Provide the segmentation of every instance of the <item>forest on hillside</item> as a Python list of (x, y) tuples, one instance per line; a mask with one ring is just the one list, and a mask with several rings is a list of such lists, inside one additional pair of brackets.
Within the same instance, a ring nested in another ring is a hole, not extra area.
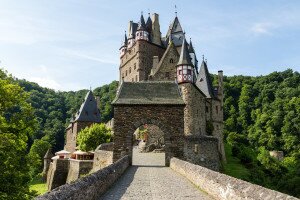
[[(241, 76), (224, 77), (225, 90), (224, 109), (224, 121), (225, 125), (224, 138), (228, 162), (223, 164), (223, 171), (228, 174), (269, 188), (300, 197), (300, 78), (300, 74), (289, 69), (282, 72), (274, 72), (268, 75), (255, 77)], [(88, 90), (64, 92), (57, 92), (53, 90), (41, 87), (38, 84), (13, 78), (2, 70), (0, 70), (0, 124), (9, 124), (10, 116), (13, 112), (18, 112), (18, 108), (1, 109), (6, 101), (11, 101), (7, 98), (1, 98), (6, 93), (15, 102), (9, 88), (16, 87), (25, 91), (22, 98), (26, 103), (26, 108), (31, 109), (34, 119), (28, 122), (31, 128), (22, 141), (25, 142), (26, 154), (18, 156), (31, 167), (22, 170), (23, 174), (27, 174), (26, 179), (17, 178), (20, 182), (19, 187), (27, 187), (29, 179), (42, 171), (42, 158), (49, 147), (56, 151), (62, 149), (64, 144), (65, 128), (68, 124), (71, 117), (79, 108)], [(117, 80), (112, 83), (93, 89), (95, 96), (100, 96), (100, 109), (102, 122), (106, 122), (113, 117), (111, 102), (114, 98), (118, 85)], [(269, 156), (271, 150), (284, 151), (284, 161), (279, 161)], [(5, 130), (0, 126), (0, 137)], [(1, 170), (8, 170), (8, 166), (3, 165)], [(216, 76), (213, 76), (215, 85), (217, 80)], [(4, 147), (0, 142), (1, 153)], [(0, 179), (0, 188), (4, 182)], [(5, 150), (10, 148), (5, 146)], [(6, 156), (1, 154), (1, 158)]]

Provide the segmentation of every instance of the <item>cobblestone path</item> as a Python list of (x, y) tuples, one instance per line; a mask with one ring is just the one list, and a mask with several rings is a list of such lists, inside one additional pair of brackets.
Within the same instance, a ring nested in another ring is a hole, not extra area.
[(134, 149), (133, 166), (129, 167), (122, 177), (113, 185), (111, 189), (104, 194), (101, 199), (110, 200), (114, 200), (121, 199), (125, 200), (129, 199), (138, 200), (136, 199), (147, 200), (157, 200), (166, 199), (171, 200), (175, 199), (200, 200), (207, 200), (211, 198), (197, 188), (185, 178), (168, 167), (164, 167), (164, 153), (138, 153), (136, 148)]

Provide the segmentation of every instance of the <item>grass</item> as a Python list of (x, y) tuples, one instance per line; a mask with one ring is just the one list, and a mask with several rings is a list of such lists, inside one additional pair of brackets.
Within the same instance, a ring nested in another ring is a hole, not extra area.
[(30, 191), (36, 191), (38, 195), (39, 195), (43, 194), (47, 192), (47, 188), (46, 183), (44, 183), (40, 177), (36, 177), (31, 181), (30, 186)]
[(250, 178), (250, 172), (240, 161), (240, 159), (232, 156), (232, 150), (231, 146), (225, 143), (225, 152), (227, 161), (226, 165), (224, 162), (223, 165), (223, 173), (224, 173), (230, 176), (244, 180), (249, 180)]

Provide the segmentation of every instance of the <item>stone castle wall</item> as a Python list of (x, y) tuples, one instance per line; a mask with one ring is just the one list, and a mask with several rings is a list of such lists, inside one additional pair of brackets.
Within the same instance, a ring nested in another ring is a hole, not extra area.
[(219, 171), (220, 169), (220, 159), (218, 149), (218, 140), (216, 137), (206, 136), (196, 136), (192, 137), (187, 137), (184, 150), (185, 154), (185, 156), (184, 157), (186, 161), (211, 169), (215, 171)]
[(75, 122), (73, 123), (72, 123), (70, 128), (67, 129), (66, 136), (66, 142), (65, 147), (64, 149), (70, 152), (74, 152), (77, 145), (76, 146), (76, 141), (78, 133), (83, 129), (86, 127), (90, 126), (94, 123), (92, 122)]
[(70, 159), (69, 162), (70, 162), (69, 165), (68, 175), (67, 178), (66, 183), (71, 183), (71, 182), (76, 180), (82, 176), (87, 174), (92, 170), (93, 166), (93, 160), (80, 160)]
[(185, 83), (180, 85), (182, 96), (183, 99), (186, 104), (186, 106), (184, 110), (184, 121), (185, 125), (184, 129), (184, 133), (186, 136), (197, 135), (205, 135), (206, 133), (206, 123), (205, 102), (205, 96), (193, 85), (189, 83)]
[(113, 162), (113, 151), (114, 143), (110, 142), (112, 143), (107, 143), (99, 145), (99, 147), (95, 150), (94, 157), (93, 167), (92, 171), (97, 171), (112, 164)]
[(130, 49), (128, 49), (125, 55), (121, 57), (120, 72), (120, 82), (123, 78), (124, 81), (131, 82), (136, 82), (144, 80), (148, 80), (148, 77), (150, 73), (151, 69), (153, 65), (153, 56), (157, 56), (161, 58), (165, 50), (165, 49), (161, 47), (146, 41), (136, 41), (135, 45)]
[(229, 176), (218, 172), (213, 171), (203, 167), (196, 165), (190, 163), (176, 158), (171, 159), (170, 167), (175, 171), (186, 177), (188, 179), (194, 184), (202, 190), (206, 192), (210, 195), (216, 199), (224, 200), (239, 200), (243, 199), (256, 200), (272, 200), (276, 199), (285, 200), (297, 200), (297, 198), (288, 195), (272, 190), (238, 179)]
[(104, 194), (111, 185), (122, 175), (129, 165), (129, 159), (127, 155), (113, 164), (89, 175), (81, 178), (75, 181), (70, 184), (66, 184), (59, 187), (43, 195), (37, 197), (36, 200), (58, 200), (56, 199), (63, 200), (96, 200), (100, 198), (102, 194)]
[(47, 176), (47, 181), (48, 191), (53, 190), (53, 189), (62, 185), (65, 184), (67, 179), (69, 167), (69, 160), (65, 159), (56, 159), (50, 164)]
[(179, 157), (183, 157), (183, 153), (184, 139), (183, 135), (184, 123), (184, 105), (137, 105), (133, 106), (119, 105), (114, 105), (114, 156), (114, 161), (119, 159), (123, 155), (129, 155), (131, 161), (132, 158), (133, 134), (138, 127), (145, 124), (153, 124), (159, 127), (164, 133), (165, 148), (166, 158), (166, 165), (168, 165), (171, 157), (175, 156)]

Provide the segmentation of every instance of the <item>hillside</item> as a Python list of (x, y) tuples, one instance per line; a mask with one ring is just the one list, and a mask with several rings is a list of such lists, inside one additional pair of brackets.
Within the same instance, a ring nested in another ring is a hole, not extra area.
[[(296, 196), (300, 197), (300, 134), (300, 74), (291, 70), (287, 70), (282, 72), (274, 72), (268, 75), (259, 77), (241, 76), (224, 77), (225, 91), (224, 108), (224, 118), (225, 128), (224, 133), (228, 163), (223, 166), (224, 173), (273, 189)], [(69, 122), (70, 116), (77, 111), (83, 100), (87, 90), (64, 92), (55, 92), (54, 90), (43, 88), (36, 84), (25, 80), (12, 79), (13, 81), (22, 87), (30, 94), (29, 98), (29, 102), (33, 108), (37, 121), (37, 126), (33, 134), (29, 137), (27, 149), (31, 158), (32, 174), (41, 173), (42, 165), (42, 157), (50, 145), (54, 151), (64, 148), (65, 127)], [(114, 99), (118, 84), (119, 82), (115, 81), (109, 84), (93, 89), (94, 94), (101, 97), (100, 102), (100, 109), (102, 121), (106, 122), (113, 117), (112, 109), (110, 102)], [(270, 150), (278, 150), (283, 151), (285, 156), (284, 160), (280, 162), (269, 156)], [(218, 80), (214, 75), (214, 84)], [(5, 74), (1, 71), (0, 75)]]

